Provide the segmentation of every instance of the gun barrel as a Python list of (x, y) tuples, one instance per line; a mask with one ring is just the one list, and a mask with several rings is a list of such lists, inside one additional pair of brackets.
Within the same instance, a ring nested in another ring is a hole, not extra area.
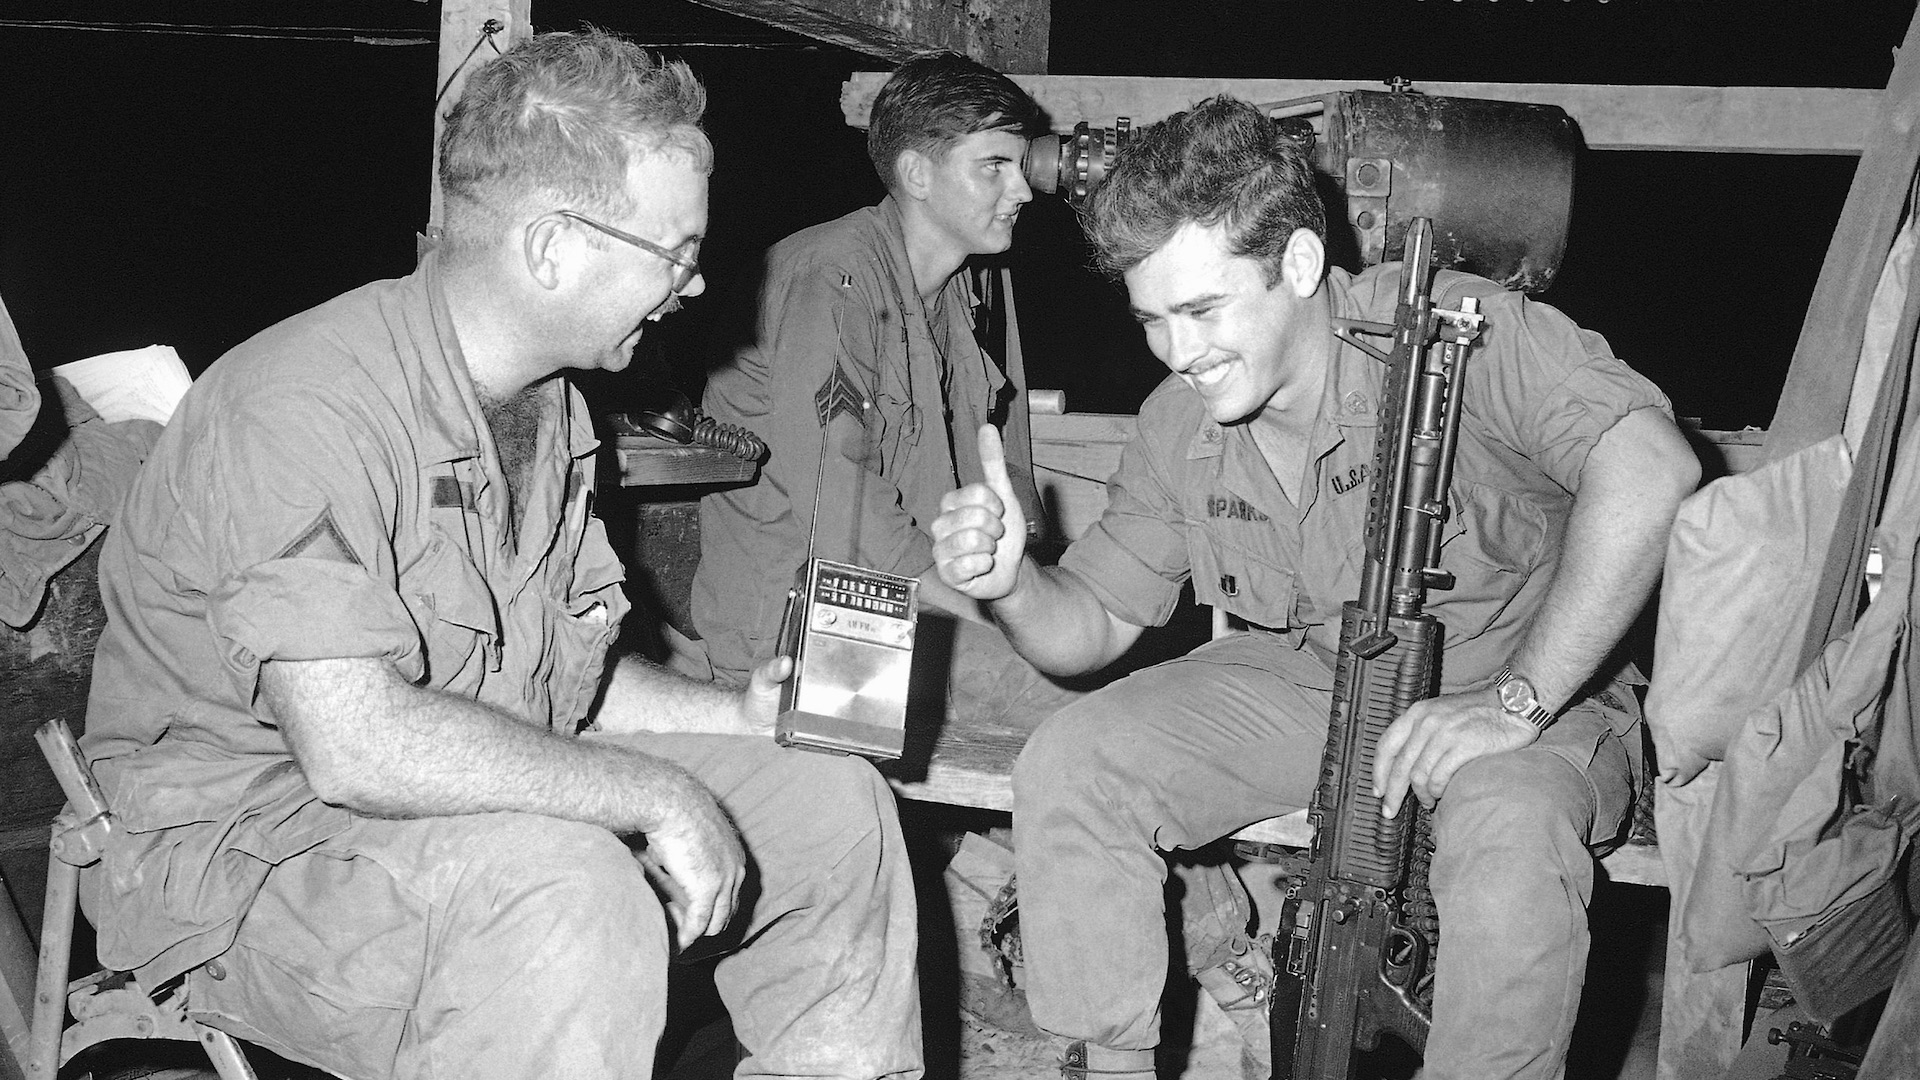
[[(1274, 998), (1275, 1079), (1348, 1080), (1356, 1050), (1372, 1049), (1383, 1032), (1392, 1034), (1422, 1053), (1431, 1021), (1427, 994), (1437, 926), (1426, 885), (1427, 842), (1418, 800), (1406, 799), (1393, 819), (1384, 818), (1371, 786), (1380, 741), (1409, 706), (1434, 694), (1443, 626), (1424, 610), (1427, 587), (1446, 578), (1436, 566), (1458, 421), (1457, 374), (1478, 324), (1475, 307), (1436, 315), (1430, 302), (1431, 222), (1418, 218), (1409, 227), (1401, 295), (1383, 385), (1363, 543), (1365, 555), (1359, 598), (1345, 605), (1327, 740), (1310, 812), (1315, 831), (1309, 872), (1290, 894), (1281, 922), (1290, 932), (1276, 944), (1276, 968), (1283, 976)], [(1446, 342), (1437, 361), (1430, 354), (1438, 321), (1447, 321)], [(1347, 331), (1373, 332), (1356, 322)]]

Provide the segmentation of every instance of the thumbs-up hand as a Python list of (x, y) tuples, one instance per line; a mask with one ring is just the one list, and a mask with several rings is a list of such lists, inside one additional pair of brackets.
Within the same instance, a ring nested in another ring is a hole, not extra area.
[(978, 432), (978, 446), (986, 481), (965, 486), (942, 497), (941, 512), (931, 525), (936, 570), (942, 581), (969, 597), (984, 601), (1000, 600), (1010, 594), (1016, 586), (1026, 540), (1026, 519), (1008, 477), (1000, 434), (992, 425), (983, 425)]

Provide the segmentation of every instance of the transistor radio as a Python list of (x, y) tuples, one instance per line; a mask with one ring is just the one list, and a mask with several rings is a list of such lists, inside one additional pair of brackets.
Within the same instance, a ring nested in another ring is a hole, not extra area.
[(899, 758), (904, 745), (905, 715), (917, 611), (918, 580), (844, 563), (809, 557), (789, 593), (782, 626), (781, 652), (793, 659), (793, 672), (783, 686), (774, 739), (782, 746), (860, 755), (882, 761)]

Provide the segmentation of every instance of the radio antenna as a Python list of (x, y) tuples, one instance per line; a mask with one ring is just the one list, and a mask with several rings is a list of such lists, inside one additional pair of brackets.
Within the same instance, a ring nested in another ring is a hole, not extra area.
[(824, 463), (828, 448), (828, 426), (824, 420), (821, 427), (820, 453), (817, 460), (815, 483), (810, 511), (805, 558), (802, 565), (809, 565), (814, 557), (818, 510), (820, 502), (820, 491), (824, 475)]
[[(808, 561), (814, 557), (821, 488), (824, 477), (824, 465), (828, 450), (829, 427), (833, 418), (843, 412), (851, 414), (860, 425), (864, 444), (866, 437), (865, 411), (870, 407), (866, 397), (845, 373), (841, 365), (836, 361), (831, 373), (815, 394), (816, 413), (821, 425), (821, 445), (816, 467), (815, 485), (809, 519), (807, 553)], [(860, 488), (856, 488), (853, 512), (856, 530), (860, 519)], [(857, 531), (847, 556), (850, 561), (858, 561)], [(865, 465), (863, 460), (857, 463), (858, 474), (856, 479), (863, 489)]]

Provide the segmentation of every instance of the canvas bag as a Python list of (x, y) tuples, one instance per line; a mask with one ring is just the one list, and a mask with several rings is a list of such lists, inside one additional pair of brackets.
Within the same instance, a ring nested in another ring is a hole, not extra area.
[(1779, 614), (1809, 609), (1819, 580), (1805, 569), (1823, 565), (1853, 463), (1844, 437), (1837, 434), (1752, 471), (1716, 480), (1683, 501), (1670, 534), (1659, 601), (1653, 678), (1646, 701), (1646, 716), (1661, 774), (1670, 784), (1690, 781), (1710, 762), (1721, 760), (1744, 719), (1765, 706), (1789, 686), (1799, 665), (1803, 625)]
[[(1742, 870), (1751, 913), (1767, 932), (1774, 955), (1793, 988), (1796, 1001), (1815, 1019), (1830, 1023), (1894, 984), (1913, 932), (1899, 870), (1920, 824), (1920, 802), (1897, 797), (1872, 805), (1859, 805), (1843, 811), (1842, 825), (1831, 837), (1819, 838), (1819, 827), (1771, 839)], [(1842, 759), (1853, 744), (1840, 744), (1802, 786), (1814, 788), (1810, 802), (1821, 804), (1844, 767)]]

